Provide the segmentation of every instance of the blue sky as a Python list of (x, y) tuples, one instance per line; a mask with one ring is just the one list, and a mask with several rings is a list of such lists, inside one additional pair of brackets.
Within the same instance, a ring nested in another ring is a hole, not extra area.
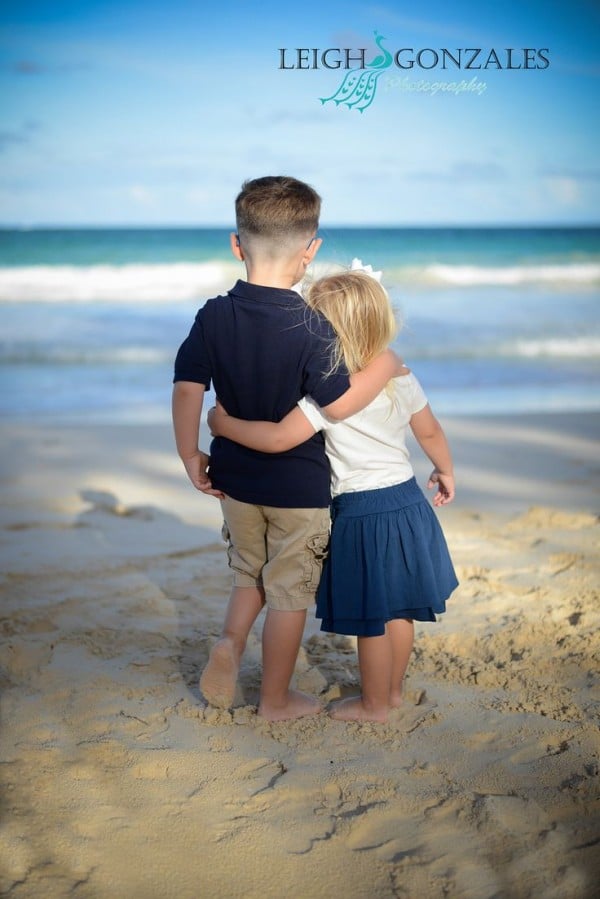
[[(431, 0), (427, 4), (338, 2), (316, 5), (279, 2), (170, 2), (38, 2), (5, 0), (0, 13), (0, 223), (18, 225), (52, 224), (231, 225), (233, 199), (244, 178), (285, 172), (310, 181), (323, 196), (325, 224), (463, 224), (598, 223), (600, 192), (598, 103), (600, 68), (595, 61), (600, 18), (596, 0), (521, 0), (520, 4)], [(482, 48), (482, 59), (494, 48), (505, 65), (505, 48), (535, 48), (548, 48), (548, 69), (467, 71), (389, 67), (379, 75), (375, 100), (363, 113), (319, 99), (334, 94), (346, 73), (340, 70), (279, 70), (279, 48), (288, 48), (287, 62), (295, 59), (295, 48), (367, 47), (367, 62), (375, 57), (374, 31), (385, 37), (385, 49)], [(447, 85), (474, 79), (477, 89), (454, 94)], [(446, 87), (432, 95), (430, 81)]]

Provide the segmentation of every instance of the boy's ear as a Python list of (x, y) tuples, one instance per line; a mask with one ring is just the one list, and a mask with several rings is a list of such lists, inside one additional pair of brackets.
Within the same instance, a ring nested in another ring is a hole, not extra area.
[(323, 242), (321, 238), (314, 238), (306, 249), (302, 260), (304, 265), (310, 264), (316, 255)]
[(239, 235), (234, 232), (230, 232), (230, 244), (233, 255), (240, 261), (244, 261), (244, 256), (243, 251), (240, 244)]

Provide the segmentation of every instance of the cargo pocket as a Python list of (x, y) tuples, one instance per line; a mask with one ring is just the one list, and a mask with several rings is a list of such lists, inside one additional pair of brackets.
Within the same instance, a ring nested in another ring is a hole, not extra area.
[(329, 547), (329, 533), (324, 533), (315, 535), (308, 540), (306, 545), (303, 572), (303, 578), (302, 589), (306, 592), (315, 593), (318, 587), (324, 562), (327, 556)]
[(233, 568), (232, 561), (233, 554), (231, 542), (230, 532), (226, 522), (224, 521), (221, 531), (221, 535), (223, 540), (226, 544), (226, 549), (229, 568)]

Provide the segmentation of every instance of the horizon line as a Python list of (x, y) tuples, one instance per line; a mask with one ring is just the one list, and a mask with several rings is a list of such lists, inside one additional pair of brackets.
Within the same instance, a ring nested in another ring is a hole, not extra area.
[[(521, 222), (439, 223), (400, 223), (396, 224), (384, 223), (345, 224), (337, 223), (322, 223), (318, 230), (334, 229), (339, 230), (423, 230), (448, 229), (463, 230), (488, 229), (511, 229), (515, 230), (537, 228), (557, 229), (555, 228), (572, 229), (582, 228), (591, 229), (600, 229), (600, 222), (532, 222), (526, 223)], [(235, 231), (235, 225), (190, 223), (30, 223), (26, 224), (0, 223), (0, 231), (67, 230), (217, 230), (229, 232)]]

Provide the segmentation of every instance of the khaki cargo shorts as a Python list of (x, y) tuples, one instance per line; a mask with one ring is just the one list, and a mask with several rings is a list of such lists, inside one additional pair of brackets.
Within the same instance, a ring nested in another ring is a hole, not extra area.
[(221, 502), (224, 519), (222, 535), (228, 546), (228, 562), (234, 576), (234, 586), (243, 587), (263, 586), (267, 606), (279, 610), (294, 611), (307, 609), (313, 604), (329, 542), (330, 517), (328, 508), (280, 508), (247, 504), (226, 496)]

